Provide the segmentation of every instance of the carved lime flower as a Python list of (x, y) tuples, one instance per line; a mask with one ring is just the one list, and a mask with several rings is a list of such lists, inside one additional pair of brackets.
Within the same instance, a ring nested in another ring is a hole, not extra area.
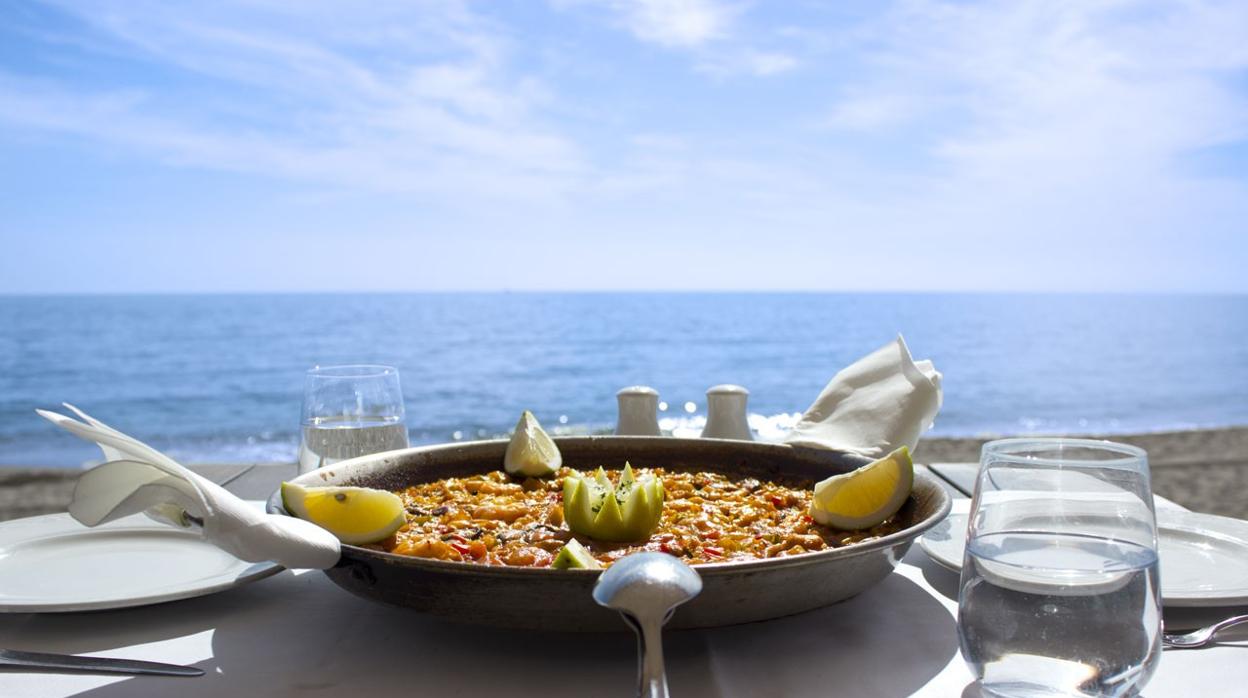
[(651, 474), (636, 479), (630, 465), (626, 463), (618, 484), (614, 488), (601, 467), (592, 477), (578, 474), (566, 477), (564, 481), (564, 517), (571, 531), (599, 540), (618, 542), (630, 542), (646, 540), (657, 526), (662, 512), (664, 493), (662, 482)]

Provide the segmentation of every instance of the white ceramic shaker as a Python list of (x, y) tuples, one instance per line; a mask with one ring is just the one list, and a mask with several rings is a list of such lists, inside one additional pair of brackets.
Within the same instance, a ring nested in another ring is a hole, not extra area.
[(749, 393), (747, 389), (738, 385), (725, 384), (711, 387), (707, 391), (707, 407), (708, 413), (707, 422), (701, 436), (707, 438), (746, 440), (752, 441), (754, 437), (748, 424), (746, 407)]
[(648, 386), (630, 386), (617, 391), (618, 417), (615, 434), (633, 436), (661, 436), (657, 418), (659, 395), (658, 391)]

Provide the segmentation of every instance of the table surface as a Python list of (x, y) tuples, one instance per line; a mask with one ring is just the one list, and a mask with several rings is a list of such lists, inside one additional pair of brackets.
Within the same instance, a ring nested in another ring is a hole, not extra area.
[[(16, 671), (0, 672), (0, 697), (73, 696), (284, 696), (397, 695), (457, 696), (530, 694), (548, 696), (631, 695), (635, 671), (635, 639), (627, 632), (582, 635), (516, 631), (459, 625), (362, 600), (343, 591), (317, 571), (289, 571), (224, 593), (146, 607), (89, 613), (0, 615), (0, 647), (37, 651), (89, 654), (195, 665), (207, 672), (201, 678), (119, 677)], [(939, 567), (914, 546), (892, 575), (867, 592), (840, 604), (792, 617), (741, 626), (667, 633), (664, 639), (671, 691), (676, 696), (918, 696), (969, 698), (981, 695), (958, 651), (956, 628), (957, 575)], [(1197, 651), (1165, 651), (1146, 696), (1241, 696), (1248, 681), (1248, 635), (1232, 635), (1233, 642)], [(202, 473), (245, 499), (263, 499), (293, 473), (293, 466), (256, 466)], [(975, 464), (933, 464), (930, 469), (946, 481), (953, 496), (964, 499), (974, 479)], [(1166, 623), (1187, 625), (1227, 611), (1219, 609), (1186, 616), (1167, 610)]]

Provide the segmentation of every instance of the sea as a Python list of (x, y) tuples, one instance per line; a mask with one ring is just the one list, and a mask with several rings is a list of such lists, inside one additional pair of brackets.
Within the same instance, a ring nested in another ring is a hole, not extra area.
[(705, 389), (725, 382), (748, 387), (751, 425), (765, 438), (779, 438), (837, 371), (902, 333), (916, 359), (931, 359), (944, 377), (944, 403), (931, 434), (941, 436), (1002, 435), (1030, 433), (1120, 433), (1248, 424), (1248, 295), (1143, 295), (820, 293), (501, 293), (14, 296), (0, 297), (0, 465), (78, 467), (99, 459), (98, 451), (36, 417), (34, 410), (68, 402), (186, 462), (291, 462), (296, 458), (305, 372), (314, 366), (377, 362), (399, 368), (411, 442), (417, 444), (500, 437), (529, 408), (552, 433), (609, 433), (615, 421), (617, 389), (638, 384), (653, 386), (662, 395), (661, 427), (678, 435), (696, 435), (705, 421)]

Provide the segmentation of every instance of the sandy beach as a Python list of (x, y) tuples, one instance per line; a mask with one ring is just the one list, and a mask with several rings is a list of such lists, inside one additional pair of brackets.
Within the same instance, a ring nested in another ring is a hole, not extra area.
[[(1248, 427), (1242, 427), (1108, 435), (1066, 435), (1123, 442), (1143, 448), (1149, 455), (1154, 492), (1194, 511), (1248, 519)], [(924, 439), (915, 451), (916, 462), (977, 462), (983, 443), (996, 437), (971, 438), (940, 438)]]
[[(1224, 428), (1105, 436), (1090, 435), (1086, 438), (1105, 438), (1137, 445), (1149, 453), (1154, 491), (1194, 511), (1248, 519), (1248, 426)], [(64, 511), (72, 492), (75, 478), (82, 471), (66, 468), (0, 467), (0, 520)], [(983, 443), (993, 437), (923, 439), (916, 451), (915, 462), (976, 462)]]

